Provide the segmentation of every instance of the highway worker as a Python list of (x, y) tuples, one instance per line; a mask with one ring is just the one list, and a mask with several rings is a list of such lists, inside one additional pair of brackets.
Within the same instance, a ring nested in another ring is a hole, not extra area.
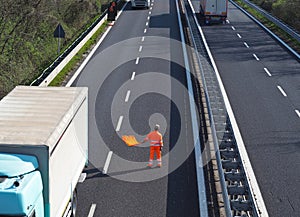
[(150, 155), (149, 160), (148, 167), (153, 167), (154, 153), (156, 153), (157, 161), (158, 162), (157, 166), (160, 167), (162, 166), (161, 153), (162, 148), (163, 144), (163, 139), (161, 134), (159, 131), (160, 126), (157, 123), (154, 128), (154, 131), (150, 132), (143, 141), (142, 143), (149, 141), (150, 143)]

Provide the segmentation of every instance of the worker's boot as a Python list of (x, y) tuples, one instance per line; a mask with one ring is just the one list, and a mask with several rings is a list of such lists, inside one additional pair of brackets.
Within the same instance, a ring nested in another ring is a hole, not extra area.
[(162, 167), (162, 163), (161, 160), (158, 160), (157, 168), (158, 167)]
[(150, 160), (147, 166), (149, 168), (151, 168), (153, 165), (153, 160)]

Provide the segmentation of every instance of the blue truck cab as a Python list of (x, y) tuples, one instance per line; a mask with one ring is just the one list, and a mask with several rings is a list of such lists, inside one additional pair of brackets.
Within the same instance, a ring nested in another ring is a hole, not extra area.
[(85, 176), (82, 172), (88, 160), (88, 89), (84, 87), (43, 87), (17, 86), (6, 96), (0, 102), (0, 217), (49, 217), (76, 216), (77, 199), (76, 188), (79, 181), (82, 182)]
[(35, 156), (16, 154), (0, 153), (0, 217), (44, 217), (43, 189), (42, 178), (40, 173), (38, 169), (39, 167), (37, 159)]

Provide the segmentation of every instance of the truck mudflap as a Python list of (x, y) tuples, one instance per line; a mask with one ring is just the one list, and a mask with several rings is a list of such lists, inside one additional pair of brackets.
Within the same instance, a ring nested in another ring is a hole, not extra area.
[(224, 24), (226, 20), (227, 16), (227, 15), (222, 16), (218, 15), (205, 15), (204, 18), (205, 24), (219, 23), (223, 23)]

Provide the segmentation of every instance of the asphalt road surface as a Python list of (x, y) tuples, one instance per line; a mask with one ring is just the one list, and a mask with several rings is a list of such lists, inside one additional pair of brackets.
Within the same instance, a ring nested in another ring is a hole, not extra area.
[[(89, 167), (84, 171), (88, 174), (86, 181), (78, 186), (78, 205), (77, 209), (79, 217), (104, 216), (126, 216), (130, 217), (153, 216), (199, 216), (198, 194), (192, 136), (191, 118), (186, 84), (185, 71), (179, 30), (175, 5), (175, 1), (155, 0), (149, 10), (144, 9), (132, 10), (129, 3), (76, 81), (75, 86), (89, 86)], [(121, 135), (135, 135), (140, 142), (151, 130), (156, 123), (160, 124), (164, 139), (163, 158), (163, 168), (146, 169), (149, 156), (149, 144), (145, 144), (135, 147), (127, 147), (121, 139)]]
[(219, 71), (245, 144), (254, 171), (264, 199), (270, 217), (291, 217), (300, 216), (300, 190), (299, 186), (300, 180), (300, 88), (300, 63), (295, 60), (293, 56), (279, 45), (276, 41), (249, 18), (233, 5), (229, 3), (228, 22), (224, 25), (217, 25), (203, 26), (203, 30)]

